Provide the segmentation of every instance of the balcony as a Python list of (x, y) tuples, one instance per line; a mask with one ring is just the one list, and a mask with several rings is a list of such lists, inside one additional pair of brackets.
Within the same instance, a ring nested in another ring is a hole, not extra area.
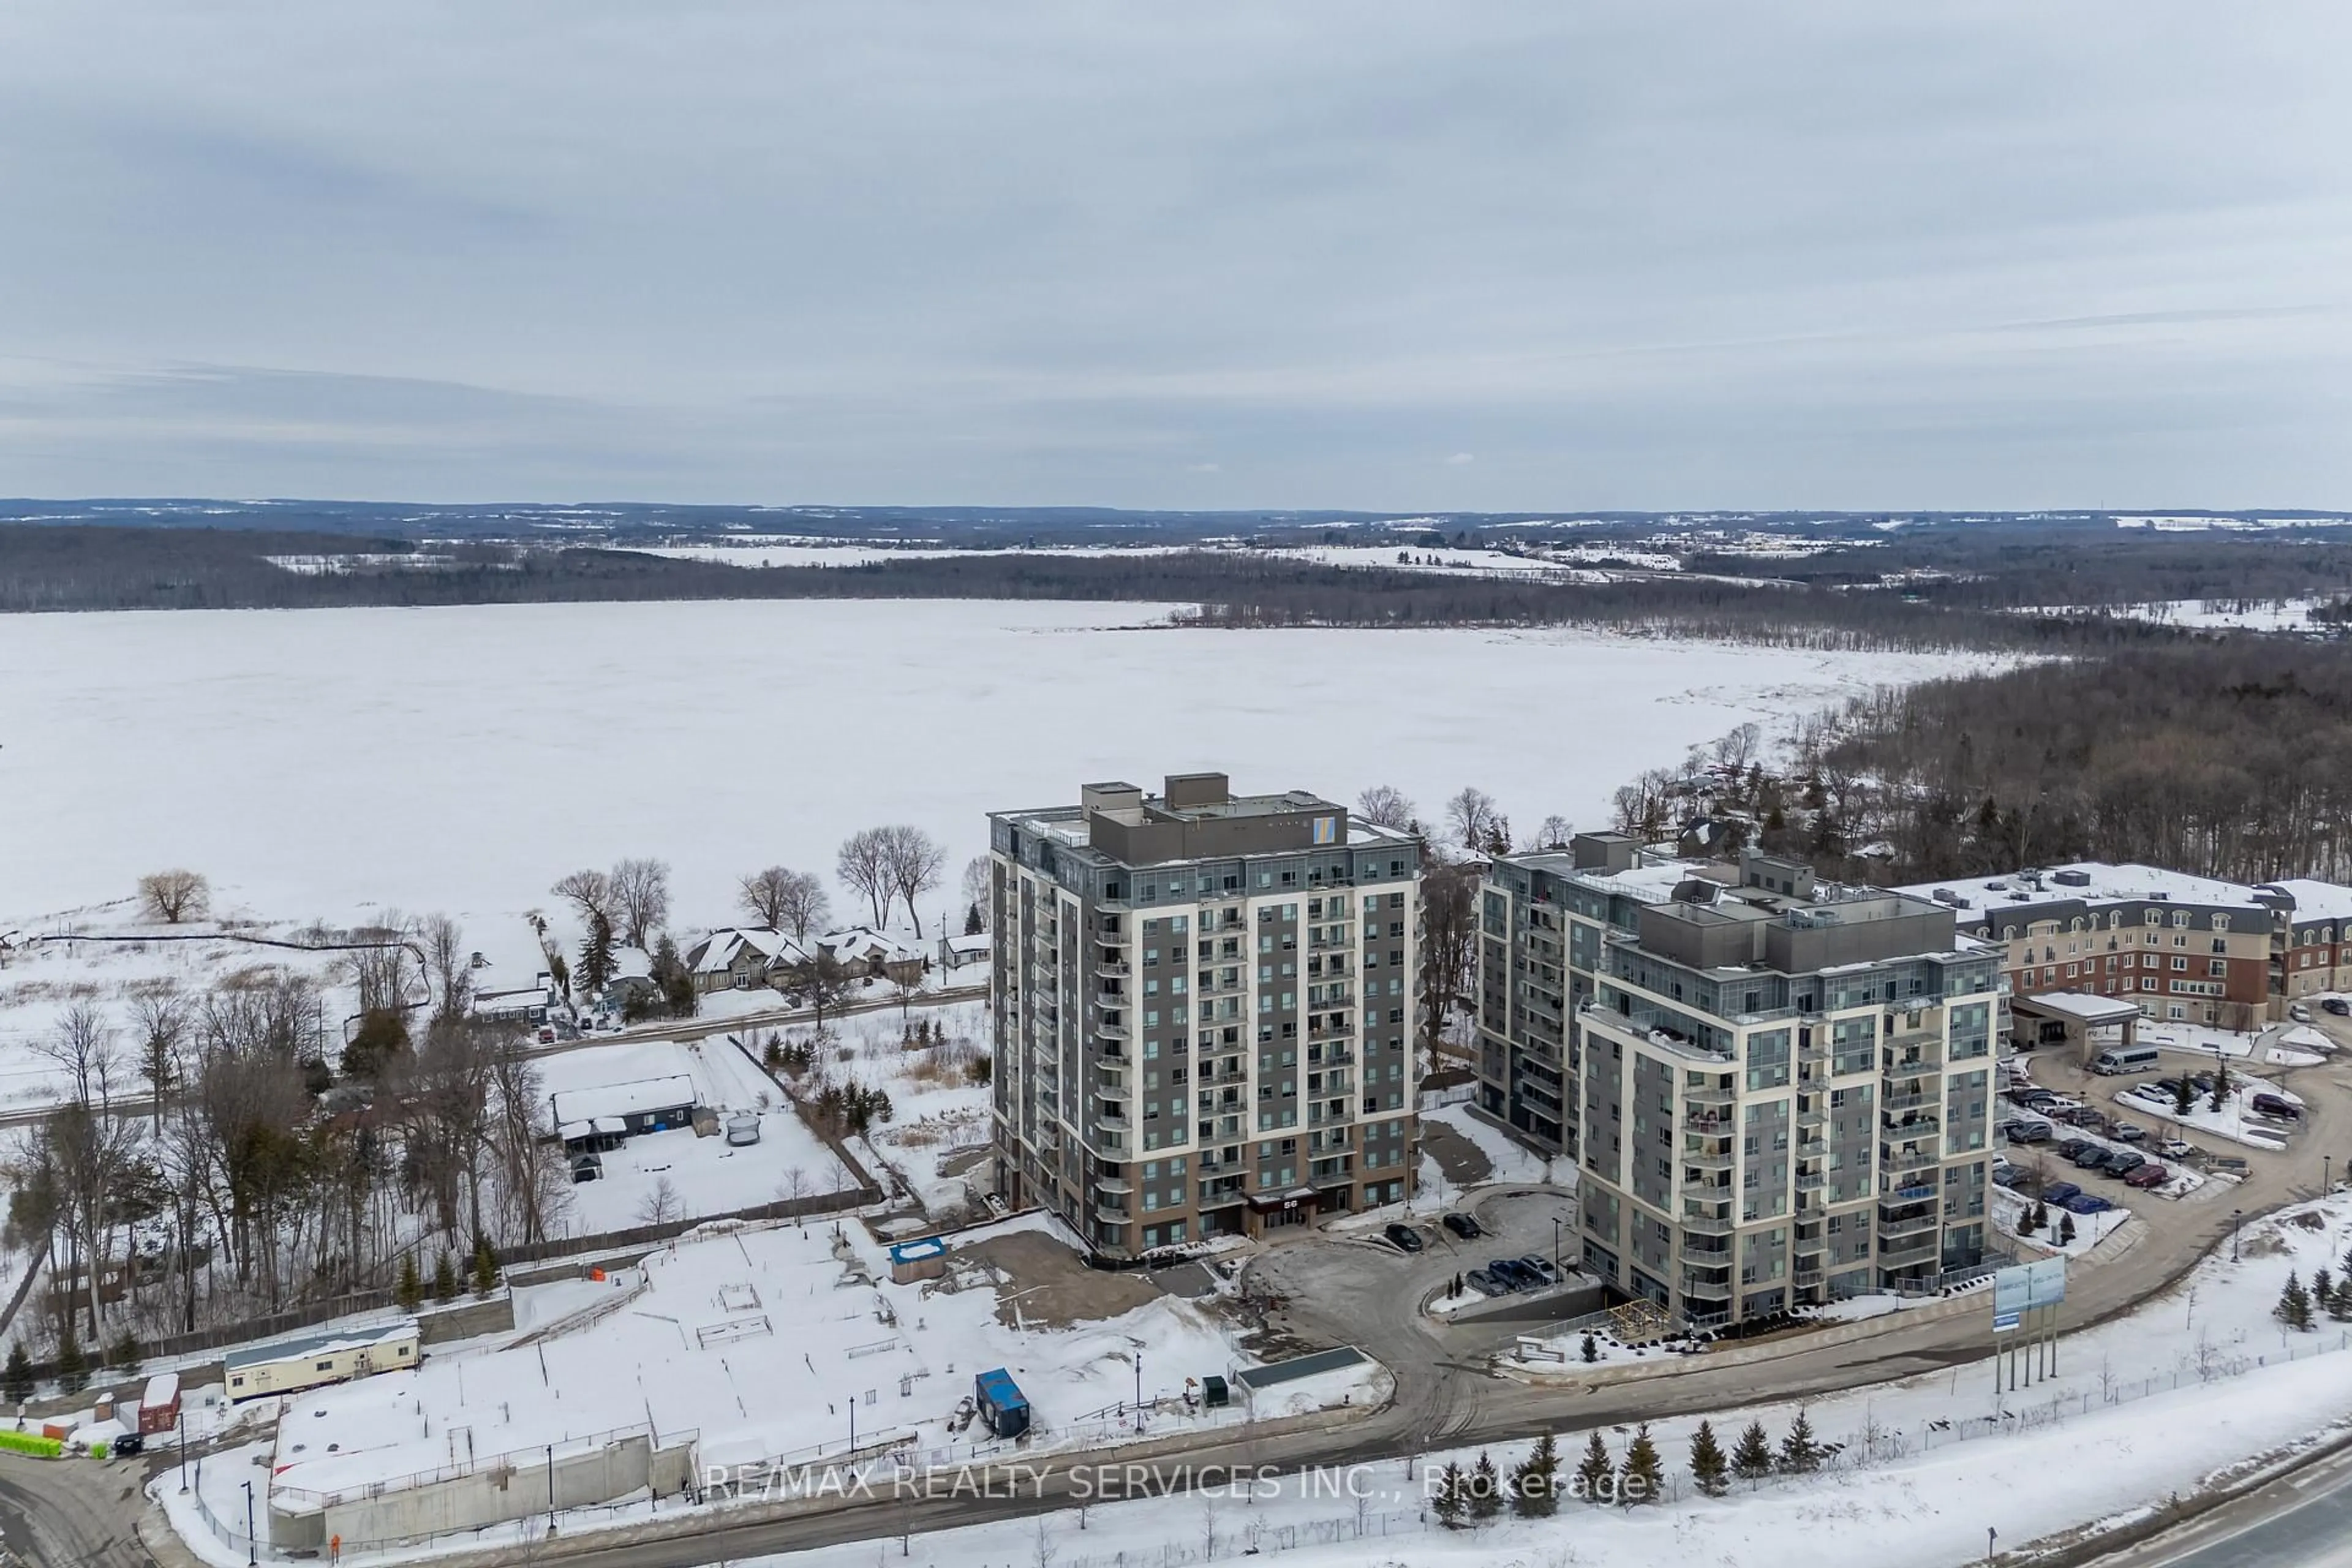
[(1735, 1230), (1736, 1223), (1728, 1214), (1713, 1215), (1696, 1212), (1686, 1212), (1677, 1222), (1683, 1230), (1690, 1234), (1715, 1236), (1727, 1236)]
[(1700, 1269), (1728, 1268), (1733, 1261), (1733, 1254), (1728, 1240), (1711, 1240), (1686, 1233), (1680, 1239), (1676, 1254), (1687, 1267)]
[(1129, 1033), (1128, 1026), (1122, 1023), (1098, 1022), (1095, 1026), (1095, 1033), (1104, 1040), (1123, 1042), (1129, 1038)]
[(1904, 1094), (1885, 1096), (1878, 1101), (1882, 1111), (1892, 1112), (1924, 1106), (1937, 1100), (1939, 1097), (1922, 1092), (1913, 1092)]
[(1719, 1147), (1685, 1147), (1678, 1157), (1685, 1166), (1706, 1171), (1729, 1171), (1735, 1165), (1736, 1156), (1734, 1150), (1727, 1144)]
[(1681, 1100), (1686, 1106), (1709, 1107), (1727, 1107), (1736, 1103), (1738, 1093), (1735, 1087), (1710, 1084), (1703, 1086), (1684, 1086), (1678, 1090)]
[(1118, 1177), (1097, 1176), (1092, 1184), (1097, 1193), (1113, 1195), (1124, 1195), (1133, 1192), (1132, 1184), (1129, 1179)]
[(1940, 1217), (1934, 1205), (1928, 1205), (1923, 1212), (1901, 1217), (1892, 1217), (1882, 1211), (1877, 1224), (1882, 1239), (1892, 1237), (1912, 1237), (1932, 1232), (1940, 1227)]
[(1794, 1177), (1795, 1189), (1801, 1193), (1821, 1190), (1826, 1184), (1826, 1173), (1819, 1171), (1807, 1171), (1800, 1170)]
[(1815, 1102), (1811, 1108), (1799, 1110), (1794, 1116), (1795, 1124), (1801, 1128), (1822, 1128), (1828, 1123), (1830, 1114), (1826, 1105), (1819, 1097), (1815, 1097)]
[(1123, 1209), (1108, 1208), (1097, 1205), (1093, 1212), (1095, 1219), (1100, 1224), (1116, 1227), (1125, 1226), (1129, 1222), (1129, 1215)]
[(1894, 1173), (1919, 1170), (1940, 1163), (1940, 1154), (1934, 1149), (1909, 1149), (1895, 1150), (1882, 1146), (1879, 1164), (1882, 1172)]
[(1097, 963), (1096, 972), (1098, 976), (1108, 979), (1127, 977), (1130, 973), (1130, 965), (1126, 960), (1104, 958)]
[(1939, 1256), (1940, 1243), (1933, 1236), (1897, 1248), (1881, 1247), (1875, 1261), (1885, 1269), (1906, 1268), (1936, 1259)]
[(1685, 1108), (1681, 1125), (1685, 1131), (1704, 1135), (1730, 1136), (1738, 1126), (1737, 1119), (1713, 1110), (1696, 1108)]

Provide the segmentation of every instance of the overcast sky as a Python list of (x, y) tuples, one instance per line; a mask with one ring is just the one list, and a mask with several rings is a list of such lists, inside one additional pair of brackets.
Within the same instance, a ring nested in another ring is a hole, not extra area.
[(1423, 509), (2352, 505), (2352, 5), (2314, 4), (1448, 4), (593, 3), (10, 0), (0, 10), (0, 493)]

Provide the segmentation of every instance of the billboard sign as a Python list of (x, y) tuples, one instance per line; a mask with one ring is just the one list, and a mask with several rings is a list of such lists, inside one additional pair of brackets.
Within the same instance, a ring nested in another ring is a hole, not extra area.
[(1993, 1329), (1996, 1333), (2016, 1330), (2026, 1311), (2057, 1307), (2065, 1300), (2065, 1258), (2059, 1256), (1998, 1270), (1993, 1282)]

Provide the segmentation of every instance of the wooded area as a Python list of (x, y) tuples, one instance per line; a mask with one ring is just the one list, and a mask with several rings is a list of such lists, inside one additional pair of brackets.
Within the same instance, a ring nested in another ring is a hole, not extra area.
[[(1830, 872), (1860, 879), (1913, 881), (2084, 859), (2144, 862), (2248, 883), (2294, 876), (2352, 878), (2352, 647), (2236, 637), (2118, 653), (2105, 659), (2052, 660), (1980, 678), (1934, 681), (1856, 700), (1805, 735), (1801, 769), (1817, 782), (1822, 812), (1802, 845)], [(1865, 866), (1850, 852), (1877, 840), (1893, 847), (1893, 859)]]

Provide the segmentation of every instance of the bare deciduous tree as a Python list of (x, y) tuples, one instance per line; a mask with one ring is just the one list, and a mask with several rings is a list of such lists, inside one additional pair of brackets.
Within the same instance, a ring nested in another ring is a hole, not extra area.
[(655, 1186), (641, 1202), (636, 1211), (636, 1217), (640, 1225), (650, 1227), (668, 1225), (681, 1216), (682, 1204), (677, 1187), (667, 1175), (659, 1177)]
[(1572, 826), (1564, 816), (1555, 814), (1546, 817), (1538, 831), (1536, 848), (1542, 850), (1551, 850), (1566, 847), (1571, 839)]
[(804, 941), (810, 930), (822, 925), (829, 910), (829, 900), (819, 879), (814, 875), (774, 865), (740, 879), (738, 901), (766, 926), (790, 934), (797, 941)]
[(883, 829), (885, 838), (884, 870), (891, 889), (906, 903), (918, 940), (923, 935), (917, 899), (938, 885), (946, 853), (944, 847), (921, 829), (903, 825)]
[(667, 921), (670, 908), (669, 868), (666, 862), (653, 858), (624, 858), (616, 863), (609, 878), (609, 886), (617, 918), (614, 922), (625, 945), (645, 948), (652, 932)]
[(154, 1131), (160, 1136), (163, 1130), (163, 1107), (165, 1095), (177, 1089), (181, 1077), (179, 1054), (188, 1028), (189, 1014), (186, 1003), (175, 994), (165, 992), (141, 995), (132, 1002), (132, 1016), (139, 1034), (138, 1068), (152, 1094)]
[(1498, 818), (1496, 804), (1491, 796), (1473, 786), (1466, 786), (1447, 801), (1447, 820), (1454, 837), (1467, 850), (1475, 854), (1485, 853), (1494, 834)]
[(442, 1018), (458, 1018), (467, 1014), (472, 992), (471, 955), (464, 946), (463, 930), (449, 916), (435, 913), (418, 921), (418, 939), (425, 952), (429, 981), (435, 995), (435, 1016)]
[(610, 878), (604, 872), (593, 869), (581, 869), (566, 875), (553, 885), (551, 892), (571, 902), (583, 924), (591, 924), (600, 915), (609, 923), (615, 921), (617, 913)]
[(1418, 815), (1412, 801), (1393, 785), (1382, 784), (1370, 787), (1360, 795), (1356, 815), (1366, 822), (1398, 831), (1409, 830)]
[(896, 889), (889, 871), (888, 828), (870, 828), (858, 831), (844, 841), (837, 855), (836, 870), (844, 883), (868, 900), (873, 924), (877, 928), (885, 923), (887, 900), (895, 898)]
[(209, 905), (209, 886), (205, 878), (191, 870), (176, 868), (142, 876), (138, 885), (140, 900), (146, 911), (167, 923), (174, 924), (203, 916)]

